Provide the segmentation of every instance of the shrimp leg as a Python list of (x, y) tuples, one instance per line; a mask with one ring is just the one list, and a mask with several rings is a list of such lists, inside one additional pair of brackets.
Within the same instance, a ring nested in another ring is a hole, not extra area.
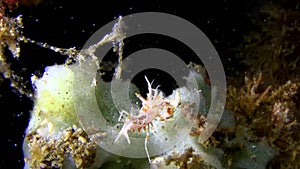
[(149, 131), (147, 131), (147, 132), (144, 145), (145, 147), (145, 149), (149, 163), (151, 164), (152, 162), (150, 158), (147, 146), (149, 135)]

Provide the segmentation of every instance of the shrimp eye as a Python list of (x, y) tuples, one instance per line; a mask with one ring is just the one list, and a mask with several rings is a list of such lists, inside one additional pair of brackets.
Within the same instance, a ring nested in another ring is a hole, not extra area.
[(146, 112), (151, 108), (146, 104), (147, 105), (143, 106), (142, 110), (145, 112)]
[(173, 115), (174, 111), (174, 108), (169, 108), (171, 107), (167, 108), (167, 112), (169, 115)]

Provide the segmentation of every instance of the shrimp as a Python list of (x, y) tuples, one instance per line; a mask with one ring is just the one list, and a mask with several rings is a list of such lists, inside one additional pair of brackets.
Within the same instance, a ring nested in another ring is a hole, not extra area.
[(165, 121), (173, 116), (176, 108), (180, 101), (179, 92), (176, 93), (175, 100), (170, 100), (164, 97), (162, 92), (157, 91), (159, 86), (154, 89), (152, 87), (152, 81), (151, 84), (146, 76), (145, 77), (148, 87), (148, 91), (146, 99), (141, 96), (140, 94), (136, 93), (136, 95), (142, 102), (142, 106), (136, 114), (132, 108), (129, 114), (124, 110), (120, 112), (120, 116), (118, 120), (120, 121), (124, 114), (128, 115), (123, 122), (123, 126), (119, 133), (114, 142), (115, 142), (123, 135), (126, 139), (129, 145), (130, 144), (130, 140), (128, 135), (128, 131), (136, 131), (136, 130), (140, 133), (141, 129), (145, 129), (146, 133), (145, 143), (144, 143), (146, 154), (148, 158), (149, 163), (152, 163), (149, 154), (147, 146), (148, 141), (149, 137), (150, 125), (153, 126), (152, 121), (156, 119), (161, 121)]

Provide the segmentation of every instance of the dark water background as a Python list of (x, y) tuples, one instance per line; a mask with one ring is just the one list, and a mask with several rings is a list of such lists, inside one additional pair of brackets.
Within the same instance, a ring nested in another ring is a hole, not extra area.
[[(51, 45), (68, 48), (73, 47), (80, 49), (89, 37), (102, 26), (111, 21), (120, 15), (126, 15), (139, 12), (163, 12), (179, 16), (189, 21), (199, 27), (208, 37), (214, 45), (219, 54), (224, 66), (227, 76), (237, 76), (239, 71), (243, 71), (243, 66), (235, 59), (233, 50), (241, 41), (243, 36), (253, 28), (249, 19), (257, 17), (258, 9), (265, 4), (265, 2), (233, 0), (183, 1), (166, 1), (162, 2), (158, 0), (144, 1), (143, 2), (130, 0), (128, 1), (117, 0), (103, 1), (98, 1), (98, 4), (90, 0), (81, 1), (61, 0), (52, 0), (43, 2), (36, 7), (28, 7), (20, 5), (18, 9), (7, 11), (7, 15), (12, 16), (23, 15), (24, 31), (25, 36), (40, 42), (46, 42)], [(27, 126), (33, 102), (24, 95), (18, 94), (17, 90), (10, 87), (10, 82), (1, 77), (0, 84), (0, 101), (2, 118), (0, 123), (1, 131), (0, 168), (7, 169), (16, 168), (22, 168), (24, 164), (22, 150), (22, 143), (24, 136), (24, 132)], [(38, 75), (42, 75), (44, 67), (50, 65), (63, 63), (66, 57), (60, 55), (47, 49), (42, 48), (32, 44), (21, 44), (21, 56), (18, 61), (12, 60), (13, 65), (12, 67), (16, 72), (24, 77), (24, 83), (30, 88), (30, 76), (34, 74)], [(146, 48), (152, 46), (153, 39), (149, 38), (148, 40), (138, 41)], [(176, 47), (175, 51), (181, 58), (189, 52)], [(162, 43), (156, 47), (172, 49), (172, 44), (166, 44)], [(135, 46), (134, 42), (131, 46)], [(128, 49), (128, 51), (135, 49)]]

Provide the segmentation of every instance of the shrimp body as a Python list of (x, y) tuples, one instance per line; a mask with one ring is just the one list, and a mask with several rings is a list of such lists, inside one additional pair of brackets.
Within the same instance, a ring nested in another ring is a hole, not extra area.
[(143, 115), (145, 116), (139, 116), (126, 118), (124, 122), (123, 126), (116, 139), (114, 140), (117, 141), (121, 135), (124, 135), (128, 143), (129, 144), (130, 144), (130, 140), (127, 132), (130, 131), (136, 131), (136, 129), (139, 133), (141, 130), (142, 129), (146, 130), (146, 127), (152, 122), (146, 122), (150, 119), (147, 120), (145, 117), (147, 116)]
[[(163, 93), (158, 91), (158, 87), (154, 89), (151, 86), (152, 82), (151, 84), (145, 75), (145, 77), (148, 85), (148, 90), (147, 97), (146, 99), (141, 96), (141, 95), (136, 93), (136, 95), (142, 102), (142, 106), (137, 113), (134, 113), (132, 109), (130, 113), (128, 113), (125, 111), (120, 112), (120, 115), (119, 120), (120, 122), (120, 118), (123, 116), (124, 112), (127, 116), (123, 122), (124, 123), (122, 128), (115, 140), (115, 143), (119, 138), (119, 137), (123, 135), (126, 139), (129, 144), (130, 144), (130, 140), (128, 135), (128, 131), (136, 131), (140, 132), (143, 128), (146, 132), (146, 129), (148, 129), (145, 141), (145, 148), (149, 162), (151, 163), (151, 162), (147, 148), (147, 142), (149, 135), (150, 125), (152, 125), (152, 121), (156, 119), (163, 121), (164, 121), (172, 117), (174, 112), (175, 107), (179, 104), (180, 99), (179, 98), (179, 93), (176, 93), (176, 97), (175, 101), (171, 100), (168, 99), (163, 96)], [(133, 115), (136, 114), (138, 115)]]

